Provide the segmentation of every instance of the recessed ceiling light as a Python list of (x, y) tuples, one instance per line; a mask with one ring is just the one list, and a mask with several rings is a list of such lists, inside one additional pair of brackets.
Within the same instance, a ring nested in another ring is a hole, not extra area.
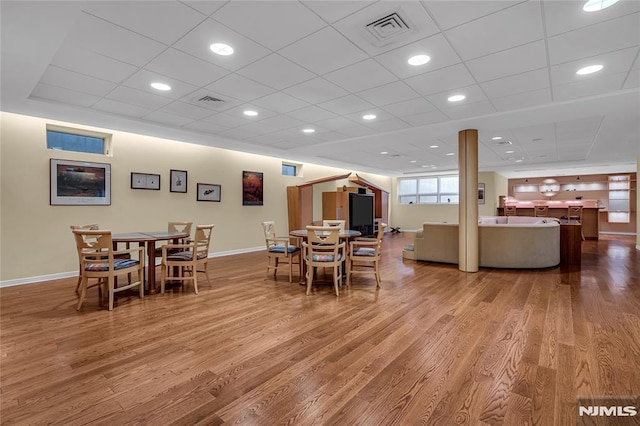
[(372, 114), (367, 114), (362, 116), (362, 118), (365, 120), (372, 120), (376, 118), (376, 115)]
[(603, 69), (603, 65), (597, 64), (598, 65), (594, 65), (588, 66), (580, 69), (575, 73), (578, 75), (585, 75), (597, 72)]
[(423, 65), (429, 62), (431, 58), (427, 55), (421, 54), (420, 55), (416, 55), (409, 58), (408, 61), (409, 64), (414, 66), (418, 66)]
[(439, 147), (439, 145), (432, 145), (428, 147), (434, 149)]
[(425, 168), (430, 167), (426, 165), (423, 165), (420, 167)]
[(244, 113), (243, 114), (247, 116), (251, 116), (251, 117), (259, 115), (258, 114), (258, 112), (253, 110), (246, 110), (242, 112)]
[(448, 100), (450, 102), (458, 102), (463, 100), (467, 97), (464, 95), (458, 94), (460, 95), (454, 95), (449, 97)]
[(500, 140), (503, 138), (500, 136), (495, 136), (497, 137), (492, 137), (492, 140)]
[(432, 169), (436, 169), (438, 167), (436, 165), (432, 165), (431, 167)]
[(231, 55), (234, 53), (234, 49), (230, 46), (226, 44), (222, 43), (214, 43), (210, 45), (210, 49), (215, 53), (222, 56), (226, 56)]
[(583, 9), (584, 11), (589, 12), (598, 11), (609, 7), (618, 2), (618, 0), (589, 0), (584, 4)]
[(381, 151), (380, 154), (385, 155), (389, 153), (386, 151)]
[(452, 152), (445, 154), (448, 156), (452, 156), (456, 154)]
[(301, 132), (305, 133), (310, 134), (315, 132), (315, 129), (311, 128), (306, 128), (301, 130), (303, 131)]
[(155, 89), (157, 90), (164, 91), (169, 91), (171, 90), (171, 86), (167, 85), (169, 84), (158, 82), (152, 82), (150, 86)]
[(507, 154), (511, 154), (515, 152), (516, 151), (510, 150), (504, 152)]
[(518, 159), (514, 161), (517, 163), (523, 162), (523, 159)]
[(418, 161), (416, 160), (411, 160), (410, 163), (415, 163)]

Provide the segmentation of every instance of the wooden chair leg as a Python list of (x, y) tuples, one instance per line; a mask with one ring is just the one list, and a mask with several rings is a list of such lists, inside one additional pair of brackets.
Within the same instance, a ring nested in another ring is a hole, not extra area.
[(167, 269), (166, 265), (162, 264), (161, 265), (161, 293), (162, 295), (165, 291), (165, 283), (167, 271)]
[(88, 278), (82, 278), (81, 281), (79, 299), (78, 304), (76, 309), (78, 310), (82, 307), (83, 302), (86, 295)]
[(308, 266), (307, 269), (307, 288), (306, 295), (310, 295), (312, 283), (314, 271), (314, 267)]
[(109, 308), (108, 308), (110, 311), (113, 310), (114, 302), (114, 298), (115, 294), (114, 289), (114, 278), (109, 277), (108, 281), (108, 285), (109, 301)]

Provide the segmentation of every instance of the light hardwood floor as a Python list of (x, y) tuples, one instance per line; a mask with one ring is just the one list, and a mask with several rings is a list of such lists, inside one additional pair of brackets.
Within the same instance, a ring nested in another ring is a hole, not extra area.
[(265, 254), (260, 252), (212, 259), (209, 264), (212, 286), (201, 281), (199, 296), (189, 287), (173, 287), (165, 295), (120, 296), (113, 312), (98, 304), (97, 288), (91, 289), (81, 311), (76, 312), (75, 278), (0, 289), (1, 424), (194, 425), (238, 424), (243, 425), (403, 425), (500, 424), (572, 425), (576, 423), (578, 396), (640, 396), (640, 256), (631, 239), (604, 239), (584, 242), (582, 270), (484, 270), (471, 274), (461, 273), (456, 266), (402, 260), (401, 249), (411, 241), (402, 235), (385, 236), (382, 267), (382, 287), (376, 291), (374, 277), (358, 276), (336, 298), (330, 284), (316, 286), (309, 297), (298, 283), (289, 284), (286, 272), (265, 279)]

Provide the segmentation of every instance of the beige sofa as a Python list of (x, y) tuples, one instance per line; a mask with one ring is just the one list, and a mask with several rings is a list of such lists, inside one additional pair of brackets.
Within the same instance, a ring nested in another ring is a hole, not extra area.
[[(483, 267), (506, 268), (544, 268), (556, 266), (560, 263), (560, 226), (558, 220), (554, 218), (514, 217), (481, 217), (479, 221), (479, 265)], [(422, 228), (416, 232), (413, 247), (406, 247), (403, 254), (405, 258), (427, 261), (458, 264), (458, 223), (447, 223), (425, 222)]]

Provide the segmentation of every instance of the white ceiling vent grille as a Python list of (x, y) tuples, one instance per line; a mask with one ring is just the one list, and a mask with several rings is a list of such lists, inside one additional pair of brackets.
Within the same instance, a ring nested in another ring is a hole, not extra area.
[(225, 102), (221, 99), (217, 98), (207, 95), (202, 97), (197, 100), (199, 102), (204, 102), (208, 103), (213, 102)]
[(383, 16), (365, 25), (367, 33), (375, 45), (382, 46), (393, 42), (412, 32), (412, 25), (407, 18), (401, 15), (400, 10), (389, 12)]

